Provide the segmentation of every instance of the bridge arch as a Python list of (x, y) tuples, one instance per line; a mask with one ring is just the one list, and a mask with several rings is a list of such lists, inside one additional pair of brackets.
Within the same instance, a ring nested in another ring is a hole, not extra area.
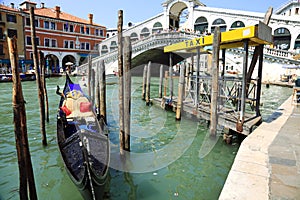
[(282, 27), (275, 29), (274, 34), (274, 46), (279, 49), (286, 50), (288, 50), (290, 48), (291, 40), (291, 35), (290, 31), (286, 28)]
[(187, 9), (188, 7), (188, 5), (183, 1), (172, 1), (174, 2), (169, 5), (169, 12), (168, 10), (169, 18), (169, 29), (175, 30), (176, 29), (178, 30), (180, 26), (180, 17), (183, 11)]

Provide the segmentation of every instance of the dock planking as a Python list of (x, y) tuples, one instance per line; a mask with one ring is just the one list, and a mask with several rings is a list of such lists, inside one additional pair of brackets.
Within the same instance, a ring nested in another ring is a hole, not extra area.
[[(241, 132), (237, 131), (236, 127), (237, 121), (237, 117), (233, 115), (232, 111), (228, 109), (228, 113), (227, 111), (223, 111), (222, 113), (218, 113), (218, 124), (223, 127), (236, 132), (244, 135), (248, 135), (252, 132), (254, 128), (260, 124), (262, 120), (262, 116), (257, 116), (254, 114), (249, 113), (245, 113), (245, 119), (243, 125), (243, 131)], [(197, 107), (194, 104), (192, 100), (184, 100), (183, 103), (182, 107), (183, 115), (188, 117), (191, 118), (200, 120), (201, 119), (208, 121), (210, 120), (210, 104), (204, 103), (206, 102), (199, 103)], [(177, 97), (173, 97), (171, 102), (165, 105), (164, 105), (166, 101), (170, 98), (165, 96), (161, 98), (153, 98), (151, 102), (155, 105), (161, 106), (164, 109), (173, 110), (171, 111), (176, 112), (177, 104)]]

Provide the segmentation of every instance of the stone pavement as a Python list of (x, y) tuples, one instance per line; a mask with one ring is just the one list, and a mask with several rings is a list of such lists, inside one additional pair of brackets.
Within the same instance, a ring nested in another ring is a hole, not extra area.
[(242, 142), (224, 186), (219, 198), (222, 200), (240, 199), (244, 200), (249, 199), (265, 200), (270, 199), (278, 200), (285, 199), (300, 199), (300, 112), (300, 108), (292, 105), (292, 96), (272, 115), (271, 120), (264, 122), (256, 129)]

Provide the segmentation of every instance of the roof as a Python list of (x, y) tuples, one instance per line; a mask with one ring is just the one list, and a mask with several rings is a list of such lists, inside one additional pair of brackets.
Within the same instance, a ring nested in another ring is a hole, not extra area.
[(2, 4), (0, 4), (0, 9), (6, 10), (9, 11), (17, 12), (20, 10), (13, 8), (12, 8), (8, 6), (6, 6)]
[[(59, 18), (60, 20), (64, 20), (78, 23), (89, 24), (89, 20), (83, 19), (73, 15), (67, 13), (60, 10)], [(49, 8), (45, 7), (43, 8), (35, 8), (34, 12), (35, 14), (36, 15), (50, 18), (57, 19), (56, 17), (56, 13), (55, 8)], [(91, 25), (98, 26), (104, 27), (104, 26), (94, 23)], [(24, 12), (29, 13), (31, 12), (28, 10), (24, 10)]]

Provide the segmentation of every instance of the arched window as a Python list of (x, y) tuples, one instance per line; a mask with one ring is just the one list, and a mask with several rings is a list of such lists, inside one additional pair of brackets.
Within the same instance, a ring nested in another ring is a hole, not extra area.
[(240, 28), (245, 27), (245, 24), (241, 21), (236, 21), (231, 25), (230, 30), (232, 30)]
[(223, 19), (219, 18), (215, 20), (214, 20), (212, 24), (211, 31), (213, 34), (215, 27), (219, 26), (220, 27), (220, 31), (223, 32), (225, 32), (227, 27), (225, 21)]
[(280, 49), (284, 50), (288, 50), (290, 47), (291, 40), (291, 36), (290, 31), (286, 28), (282, 27), (277, 29), (274, 31), (274, 38), (273, 36), (274, 42), (274, 47)]
[(161, 22), (160, 24), (160, 22), (156, 22), (153, 26), (152, 33), (158, 33), (164, 30), (163, 29)]
[(111, 51), (115, 50), (117, 48), (117, 44), (116, 41), (111, 41), (110, 50)]
[(135, 41), (138, 40), (138, 35), (134, 32), (132, 33), (131, 33), (130, 37), (131, 41)]
[[(299, 51), (300, 51), (300, 33), (296, 39), (295, 41), (295, 46), (294, 46), (294, 49), (299, 49)], [(298, 51), (298, 50), (297, 50)], [(299, 53), (300, 53), (300, 52)]]
[(101, 50), (101, 54), (105, 54), (108, 53), (108, 47), (105, 45), (103, 45)]
[(140, 37), (143, 38), (148, 37), (150, 34), (149, 29), (146, 27), (144, 27), (141, 32)]
[(194, 28), (195, 31), (200, 31), (200, 33), (205, 33), (206, 30), (207, 32), (208, 26), (208, 22), (206, 18), (204, 17), (200, 17), (196, 19), (198, 20), (195, 21)]

